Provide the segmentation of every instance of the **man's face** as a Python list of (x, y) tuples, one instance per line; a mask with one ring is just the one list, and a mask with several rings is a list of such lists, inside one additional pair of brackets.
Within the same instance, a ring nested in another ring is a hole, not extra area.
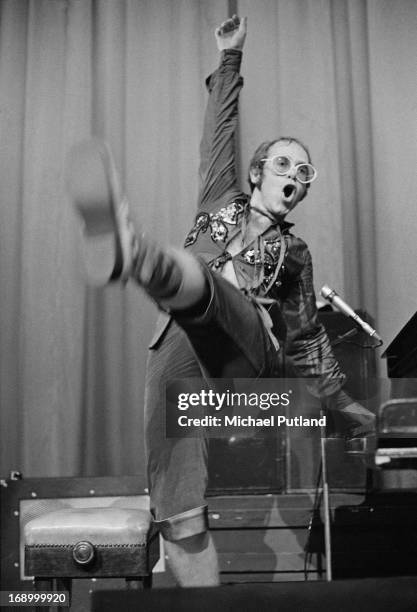
[[(301, 163), (309, 163), (307, 152), (296, 142), (279, 141), (271, 146), (266, 157), (271, 158), (275, 156), (285, 156), (291, 159), (293, 164), (289, 171), (282, 175), (275, 172), (271, 161), (265, 161), (264, 163), (259, 192), (260, 199), (259, 204), (264, 210), (276, 218), (283, 218), (295, 207), (305, 194), (306, 190), (306, 185), (300, 182), (296, 177), (296, 170), (294, 166)], [(252, 180), (259, 178), (251, 174)]]

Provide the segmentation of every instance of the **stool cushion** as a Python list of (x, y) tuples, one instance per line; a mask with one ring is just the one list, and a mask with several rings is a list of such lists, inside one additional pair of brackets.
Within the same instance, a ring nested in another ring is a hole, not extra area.
[(156, 532), (152, 527), (152, 516), (146, 509), (114, 507), (65, 508), (43, 514), (27, 522), (24, 528), (25, 560), (25, 570), (27, 574), (37, 577), (77, 578), (105, 577), (131, 577), (146, 576), (150, 574), (159, 557), (159, 540)]
[(51, 545), (73, 545), (82, 540), (87, 540), (94, 545), (145, 545), (150, 528), (152, 517), (148, 511), (139, 509), (111, 507), (101, 507), (97, 508), (67, 508), (47, 513), (28, 522), (24, 528), (24, 540), (26, 546)]

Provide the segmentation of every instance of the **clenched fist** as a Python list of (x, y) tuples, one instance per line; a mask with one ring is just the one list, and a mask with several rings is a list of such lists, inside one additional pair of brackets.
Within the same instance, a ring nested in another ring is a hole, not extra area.
[(233, 15), (233, 17), (226, 20), (215, 30), (215, 35), (218, 48), (221, 51), (227, 49), (233, 49), (242, 50), (245, 41), (247, 29), (247, 18), (245, 17), (240, 19), (237, 15)]

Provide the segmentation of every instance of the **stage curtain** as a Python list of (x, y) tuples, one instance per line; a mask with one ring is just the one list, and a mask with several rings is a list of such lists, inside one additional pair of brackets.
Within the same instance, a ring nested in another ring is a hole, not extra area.
[(218, 61), (212, 30), (235, 8), (249, 19), (249, 33), (242, 70), (246, 81), (241, 106), (240, 151), (242, 181), (251, 152), (261, 140), (282, 134), (298, 136), (308, 144), (320, 174), (308, 197), (290, 219), (296, 222), (296, 232), (309, 243), (314, 257), (317, 289), (325, 282), (336, 287), (354, 306), (369, 309), (387, 340), (405, 322), (417, 295), (414, 196), (416, 192), (416, 83), (415, 76), (417, 4), (412, 0), (273, 0), (229, 2), (222, 0), (3, 0), (0, 4), (0, 284), (1, 295), (0, 344), (1, 457), (0, 476), (17, 469), (29, 476), (137, 474), (146, 487), (143, 442), (143, 400), (146, 351), (156, 316), (156, 308), (136, 286), (89, 289), (83, 277), (78, 226), (64, 187), (66, 157), (71, 144), (93, 135), (106, 139), (112, 147), (131, 206), (133, 221), (164, 243), (180, 244), (194, 214), (197, 189), (198, 147), (205, 101), (204, 79)]

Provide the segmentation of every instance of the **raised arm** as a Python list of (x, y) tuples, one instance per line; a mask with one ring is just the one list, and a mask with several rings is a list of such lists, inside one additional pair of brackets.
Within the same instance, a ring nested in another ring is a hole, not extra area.
[(243, 80), (239, 73), (243, 47), (246, 35), (246, 18), (240, 19), (235, 16), (223, 22), (215, 32), (217, 46), (221, 54), (220, 66), (206, 81), (209, 94), (200, 149), (200, 184), (199, 207), (204, 209), (230, 191), (233, 198), (233, 191), (238, 192), (237, 186), (236, 163), (236, 132), (238, 117), (238, 97), (243, 84)]

